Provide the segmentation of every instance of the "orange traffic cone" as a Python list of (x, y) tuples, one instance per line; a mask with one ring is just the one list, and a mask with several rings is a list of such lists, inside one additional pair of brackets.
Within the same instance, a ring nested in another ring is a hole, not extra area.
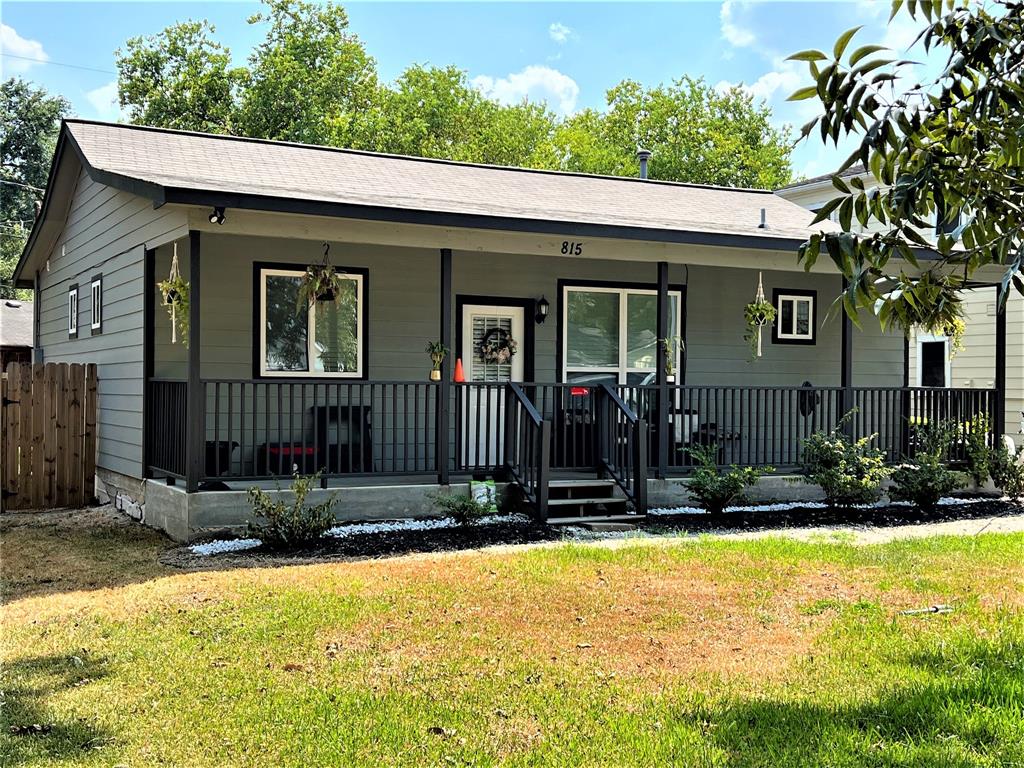
[(453, 381), (457, 383), (465, 382), (465, 377), (464, 373), (463, 364), (461, 358), (457, 358), (455, 366)]

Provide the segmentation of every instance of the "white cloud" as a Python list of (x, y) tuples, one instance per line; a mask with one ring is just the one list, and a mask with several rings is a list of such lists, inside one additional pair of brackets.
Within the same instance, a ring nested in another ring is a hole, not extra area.
[(21, 37), (13, 27), (0, 23), (0, 52), (23, 58), (4, 57), (4, 68), (10, 73), (24, 72), (37, 63), (48, 61), (49, 57), (40, 42)]
[(756, 37), (752, 31), (738, 23), (733, 13), (737, 6), (733, 0), (725, 0), (722, 4), (720, 12), (721, 37), (735, 47), (749, 47), (756, 41)]
[(533, 101), (544, 101), (562, 114), (569, 114), (574, 111), (579, 94), (579, 86), (572, 78), (555, 69), (540, 65), (529, 65), (519, 72), (500, 78), (483, 75), (472, 78), (472, 85), (488, 97), (505, 104), (513, 104), (528, 98)]
[(86, 97), (95, 112), (98, 119), (110, 121), (118, 121), (126, 116), (118, 102), (118, 94), (117, 81), (115, 80), (86, 93)]
[(559, 22), (553, 22), (548, 29), (549, 35), (553, 41), (559, 44), (563, 44), (569, 40), (574, 34), (573, 30), (569, 27)]

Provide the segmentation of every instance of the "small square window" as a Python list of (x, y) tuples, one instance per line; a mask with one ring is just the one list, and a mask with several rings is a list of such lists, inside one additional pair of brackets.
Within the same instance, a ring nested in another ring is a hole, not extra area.
[(98, 275), (91, 280), (91, 329), (92, 335), (96, 335), (102, 332), (103, 304), (102, 275)]
[(70, 338), (76, 338), (78, 334), (78, 286), (76, 284), (69, 287), (67, 303), (68, 309), (68, 334)]
[(776, 319), (773, 331), (773, 343), (815, 344), (816, 316), (816, 291), (776, 290), (774, 294), (774, 304), (776, 311)]

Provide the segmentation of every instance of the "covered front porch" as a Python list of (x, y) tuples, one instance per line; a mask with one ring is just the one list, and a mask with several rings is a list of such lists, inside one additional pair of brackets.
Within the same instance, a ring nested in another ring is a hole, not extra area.
[[(914, 424), (945, 418), (963, 424), (985, 415), (995, 436), (1002, 432), (999, 369), (1005, 370), (1005, 343), (994, 389), (909, 388), (906, 340), (873, 330), (857, 331), (846, 317), (823, 322), (825, 310), (841, 284), (838, 274), (798, 272), (792, 252), (755, 257), (737, 250), (651, 247), (649, 262), (634, 248), (593, 247), (597, 259), (562, 255), (557, 237), (541, 249), (529, 242), (482, 240), (479, 248), (434, 248), (409, 241), (383, 242), (338, 231), (327, 233), (332, 263), (356, 281), (346, 340), (333, 343), (334, 363), (305, 340), (306, 362), (282, 364), (267, 311), (292, 298), (274, 299), (268, 280), (320, 260), (324, 239), (276, 235), (271, 225), (254, 234), (242, 222), (236, 231), (198, 228), (176, 244), (180, 270), (190, 283), (188, 346), (170, 341), (170, 322), (156, 284), (167, 276), (175, 244), (147, 251), (145, 446), (146, 475), (182, 484), (189, 494), (320, 471), (324, 487), (375, 482), (452, 484), (472, 477), (512, 481), (541, 518), (549, 518), (553, 479), (603, 480), (631, 514), (647, 510), (647, 479), (683, 476), (693, 468), (692, 447), (713, 445), (719, 465), (770, 466), (782, 472), (801, 466), (803, 441), (813, 432), (843, 425), (856, 437), (870, 436), (892, 462), (914, 453)], [(814, 296), (811, 338), (794, 344), (765, 332), (763, 357), (752, 362), (743, 336), (742, 307), (752, 299), (760, 273), (768, 296)], [(476, 359), (481, 332), (504, 327), (516, 338), (518, 351), (508, 364), (485, 364)], [(452, 351), (442, 365), (440, 380), (431, 382), (425, 344), (436, 339)], [(670, 382), (665, 338), (683, 341)], [(467, 381), (453, 382), (455, 359), (463, 361)]]

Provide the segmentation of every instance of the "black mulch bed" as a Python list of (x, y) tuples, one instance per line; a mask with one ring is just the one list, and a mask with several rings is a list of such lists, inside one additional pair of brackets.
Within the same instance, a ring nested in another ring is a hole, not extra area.
[[(167, 551), (161, 559), (165, 564), (186, 568), (218, 568), (289, 565), (339, 560), (361, 560), (410, 554), (466, 550), (502, 545), (524, 544), (573, 538), (564, 528), (546, 526), (520, 516), (499, 523), (453, 528), (356, 534), (345, 538), (324, 537), (315, 547), (289, 553), (271, 553), (262, 548), (204, 556), (194, 554), (186, 546)], [(717, 516), (690, 513), (653, 515), (637, 523), (639, 532), (656, 535), (745, 532), (824, 526), (860, 526), (881, 527), (988, 518), (1024, 514), (1024, 503), (988, 499), (972, 503), (941, 506), (928, 514), (902, 505), (866, 509), (838, 510), (807, 508), (730, 512)]]
[(740, 512), (727, 512), (722, 515), (695, 514), (691, 513), (658, 515), (649, 517), (639, 525), (640, 529), (653, 534), (718, 532), (723, 533), (739, 531), (749, 532), (800, 527), (841, 526), (860, 526), (878, 528), (987, 518), (1024, 514), (1024, 504), (989, 498), (971, 503), (943, 505), (930, 513), (902, 505), (842, 510), (803, 507), (786, 510), (763, 510)]

